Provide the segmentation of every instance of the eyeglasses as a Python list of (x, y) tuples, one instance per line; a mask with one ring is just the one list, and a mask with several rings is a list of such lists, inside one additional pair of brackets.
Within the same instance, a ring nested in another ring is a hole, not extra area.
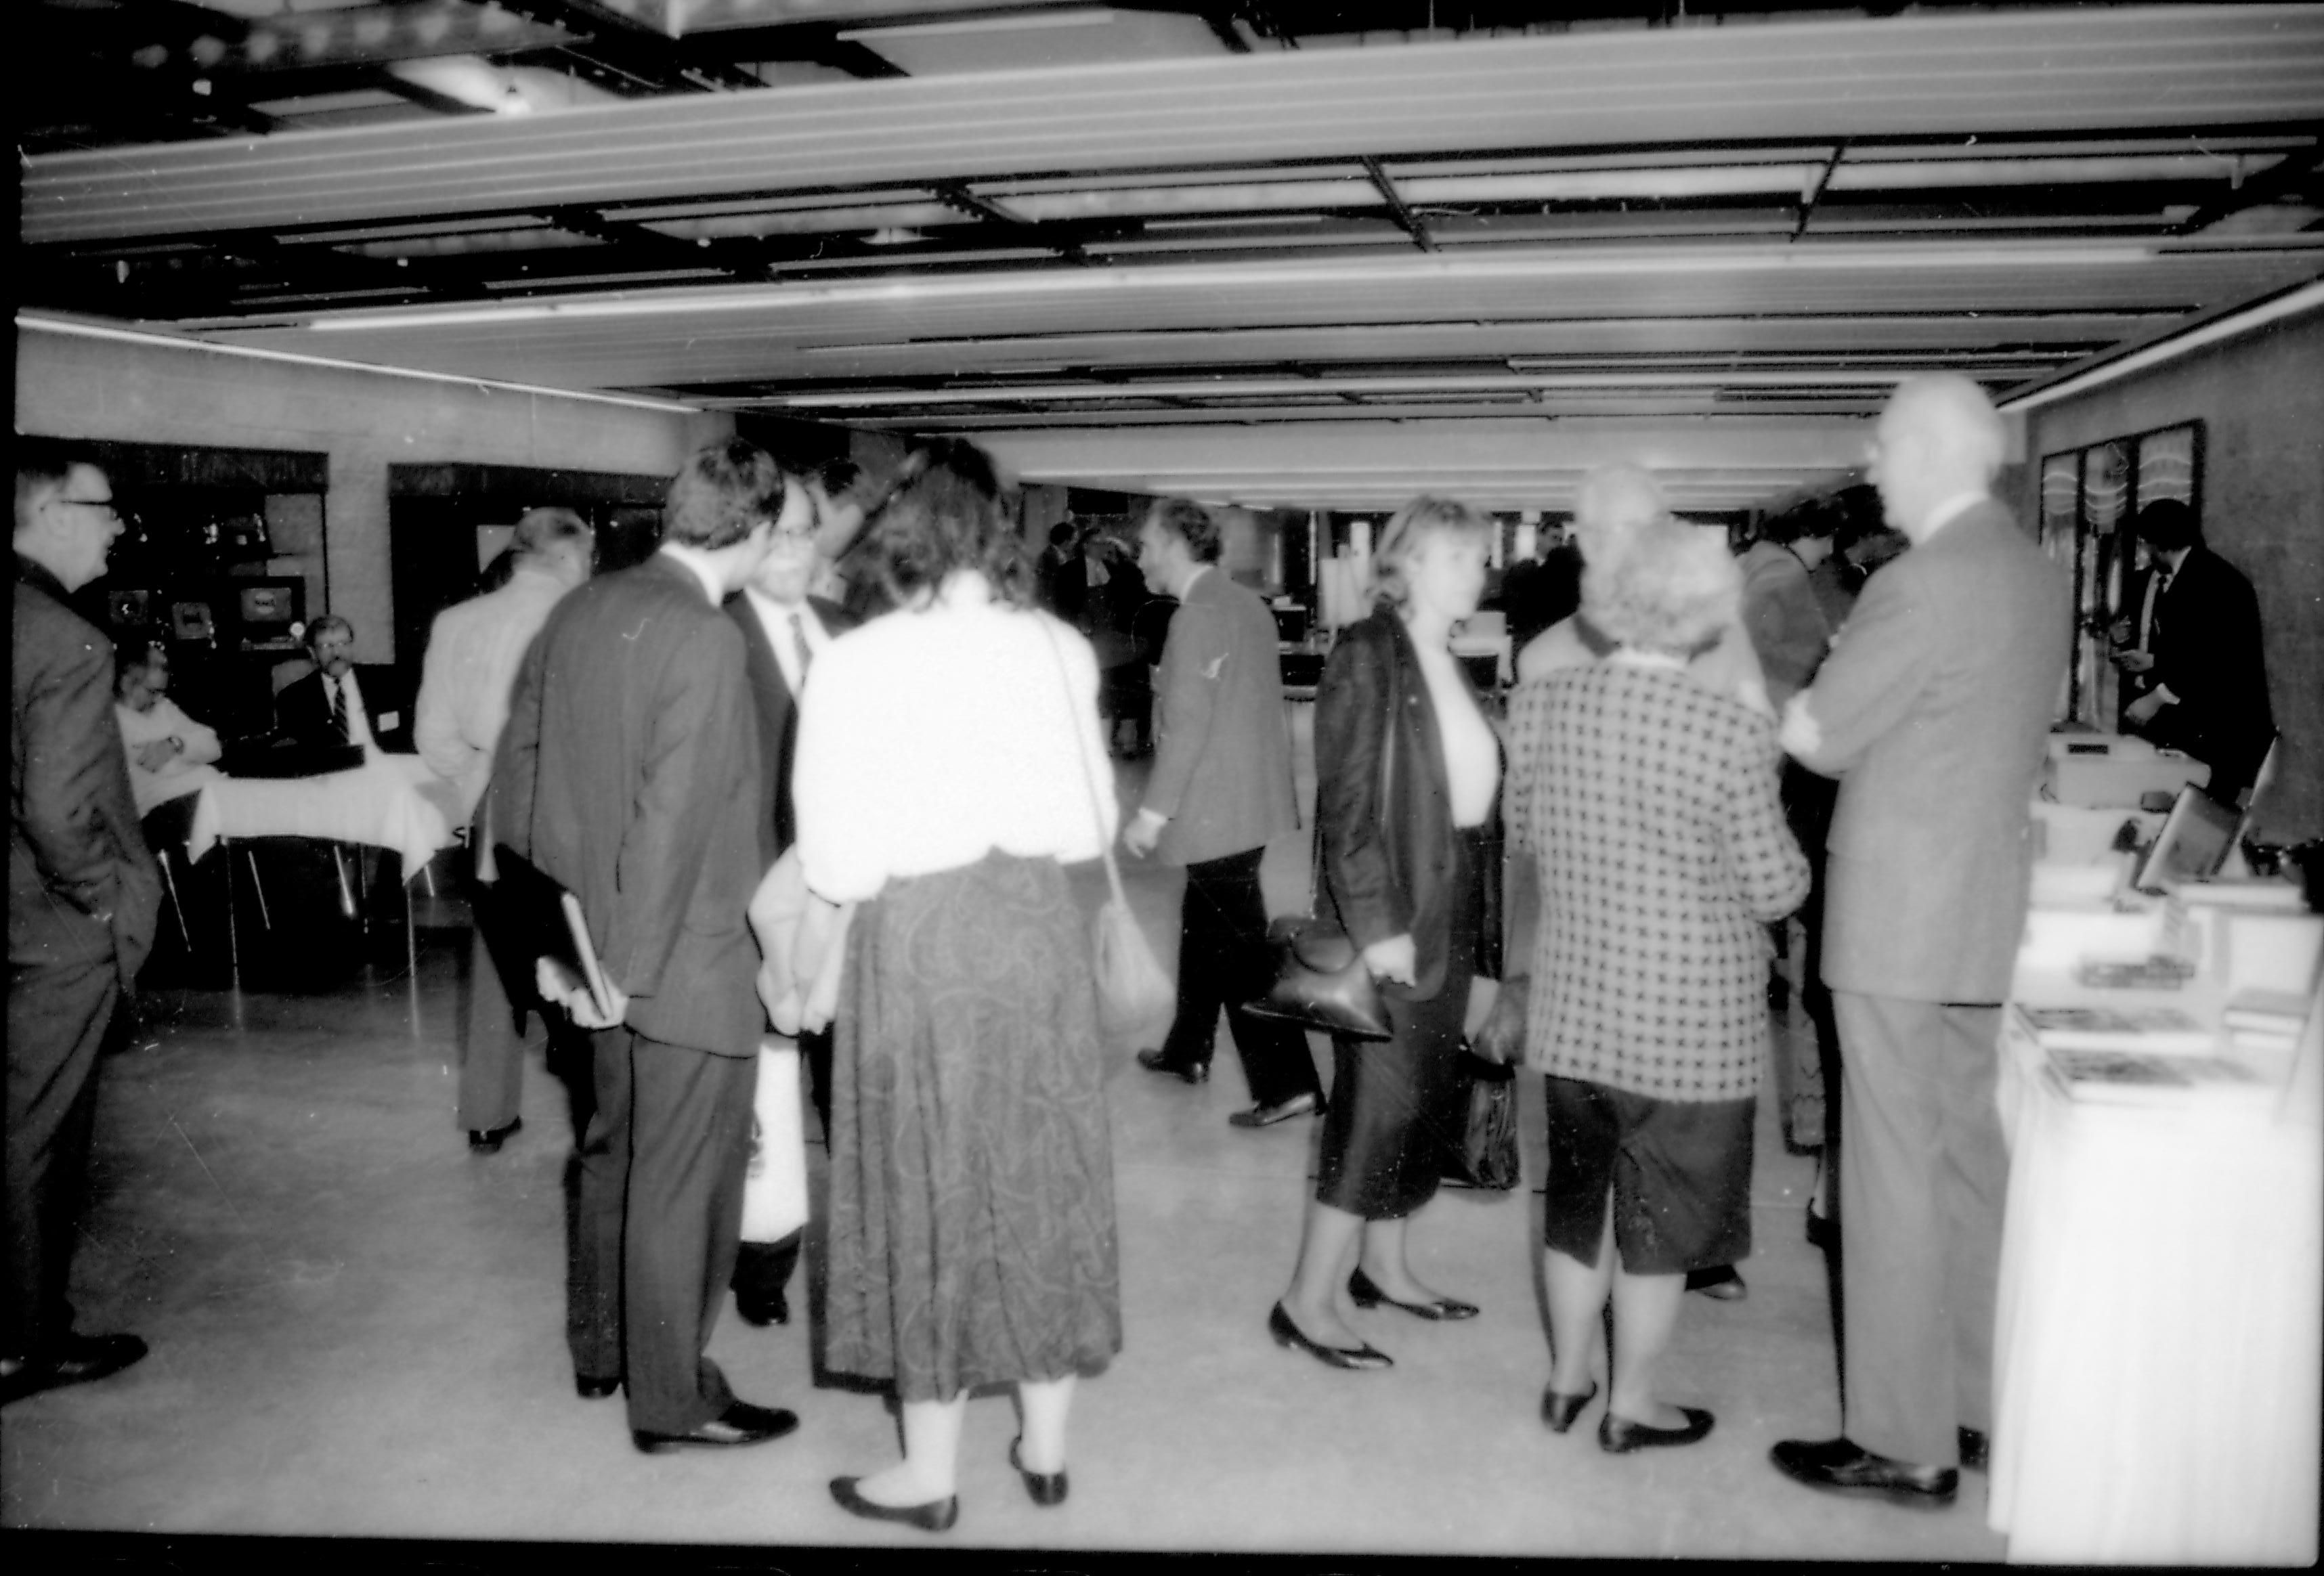
[(113, 519), (119, 520), (124, 518), (113, 499), (86, 499), (60, 494), (51, 500), (54, 502), (64, 503), (100, 511)]

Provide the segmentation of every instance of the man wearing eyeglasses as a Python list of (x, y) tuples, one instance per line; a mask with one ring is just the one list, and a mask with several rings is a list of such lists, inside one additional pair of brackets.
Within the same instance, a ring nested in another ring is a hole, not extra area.
[(139, 1360), (148, 1349), (133, 1334), (76, 1334), (66, 1293), (94, 1122), (98, 1059), (111, 1026), (151, 948), (161, 894), (160, 876), (141, 833), (113, 703), (114, 651), (110, 640), (68, 604), (69, 596), (106, 573), (109, 548), (124, 529), (106, 474), (82, 451), (53, 440), (18, 438), (14, 510), (15, 579), (12, 649), (12, 807), (5, 1166), (8, 1282), (0, 1350), (0, 1405), (58, 1387), (102, 1378)]
[[(861, 509), (842, 503), (811, 473), (804, 487), (812, 512), (779, 518), (769, 553), (743, 589), (725, 603), (725, 611), (742, 632), (763, 764), (757, 816), (761, 870), (770, 868), (797, 838), (790, 780), (801, 699), (810, 669), (835, 636), (858, 622), (837, 604), (808, 593), (820, 570), (846, 548), (862, 520)], [(789, 1321), (786, 1286), (798, 1255), (801, 1232), (795, 1230), (776, 1242), (742, 1242), (733, 1281), (739, 1317), (758, 1327)], [(827, 1134), (830, 1120), (833, 1038), (827, 1026), (798, 1035), (798, 1051), (807, 1063), (814, 1102)], [(779, 1075), (785, 1063), (779, 1057), (761, 1069)]]

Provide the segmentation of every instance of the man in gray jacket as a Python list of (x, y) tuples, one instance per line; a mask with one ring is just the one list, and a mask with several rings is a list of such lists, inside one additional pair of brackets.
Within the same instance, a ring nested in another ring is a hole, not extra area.
[(1197, 1084), (1207, 1079), (1220, 1008), (1224, 1005), (1255, 1105), (1230, 1117), (1234, 1125), (1256, 1129), (1322, 1110), (1323, 1095), (1303, 1029), (1244, 1013), (1240, 1004), (1265, 991), (1272, 977), (1258, 870), (1268, 840), (1297, 826), (1275, 622), (1265, 604), (1218, 567), (1222, 538), (1216, 522), (1200, 504), (1174, 498), (1157, 502), (1140, 530), (1140, 567), (1150, 588), (1181, 602), (1169, 624), (1157, 685), (1157, 754), (1139, 814), (1123, 835), (1131, 853), (1153, 853), (1186, 868), (1176, 1015), (1163, 1047), (1139, 1053), (1140, 1064)]

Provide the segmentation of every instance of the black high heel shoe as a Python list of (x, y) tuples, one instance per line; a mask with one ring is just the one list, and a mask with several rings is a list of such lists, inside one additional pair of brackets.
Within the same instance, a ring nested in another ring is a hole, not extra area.
[(939, 1533), (950, 1530), (957, 1520), (958, 1495), (914, 1506), (887, 1507), (864, 1498), (856, 1489), (859, 1478), (844, 1477), (832, 1479), (829, 1486), (833, 1498), (843, 1507), (860, 1517), (903, 1524), (927, 1531)]
[(1609, 1453), (1628, 1453), (1648, 1447), (1689, 1445), (1703, 1438), (1712, 1430), (1714, 1415), (1704, 1409), (1679, 1407), (1687, 1423), (1676, 1429), (1663, 1429), (1614, 1416), (1609, 1408), (1601, 1420), (1598, 1433), (1599, 1446)]
[(1421, 1318), (1434, 1322), (1460, 1321), (1476, 1317), (1480, 1310), (1475, 1305), (1448, 1298), (1437, 1298), (1419, 1304), (1403, 1302), (1390, 1297), (1374, 1283), (1359, 1265), (1352, 1273), (1349, 1284), (1350, 1296), (1359, 1309), (1370, 1309), (1384, 1304)]
[(1066, 1472), (1061, 1470), (1054, 1473), (1039, 1473), (1024, 1467), (1019, 1453), (1021, 1440), (1012, 1441), (1009, 1452), (1010, 1463), (1020, 1473), (1029, 1497), (1037, 1506), (1052, 1507), (1062, 1504), (1066, 1499), (1069, 1485)]
[(1541, 1406), (1543, 1421), (1551, 1432), (1562, 1434), (1568, 1432), (1580, 1415), (1599, 1393), (1594, 1381), (1586, 1391), (1577, 1394), (1560, 1393), (1554, 1388), (1545, 1388)]
[(1367, 1344), (1353, 1349), (1323, 1345), (1304, 1334), (1290, 1319), (1280, 1302), (1271, 1311), (1268, 1322), (1269, 1332), (1279, 1345), (1304, 1351), (1327, 1365), (1346, 1369), (1384, 1369), (1393, 1366), (1391, 1358)]

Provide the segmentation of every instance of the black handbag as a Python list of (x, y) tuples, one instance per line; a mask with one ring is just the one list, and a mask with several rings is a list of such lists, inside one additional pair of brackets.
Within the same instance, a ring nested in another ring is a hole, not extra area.
[(1464, 1050), (1461, 1057), (1462, 1071), (1470, 1079), (1465, 1123), (1448, 1147), (1442, 1175), (1448, 1183), (1482, 1190), (1509, 1191), (1520, 1181), (1520, 1156), (1515, 1064), (1488, 1061)]
[[(1339, 925), (1318, 915), (1323, 894), (1323, 867), (1320, 809), (1314, 828), (1309, 915), (1277, 917), (1270, 924), (1268, 936), (1277, 964), (1274, 982), (1266, 993), (1243, 1004), (1248, 1013), (1352, 1038), (1377, 1041), (1393, 1037), (1377, 983), (1354, 942)], [(1386, 803), (1393, 751), (1383, 747), (1381, 758), (1381, 803)]]

